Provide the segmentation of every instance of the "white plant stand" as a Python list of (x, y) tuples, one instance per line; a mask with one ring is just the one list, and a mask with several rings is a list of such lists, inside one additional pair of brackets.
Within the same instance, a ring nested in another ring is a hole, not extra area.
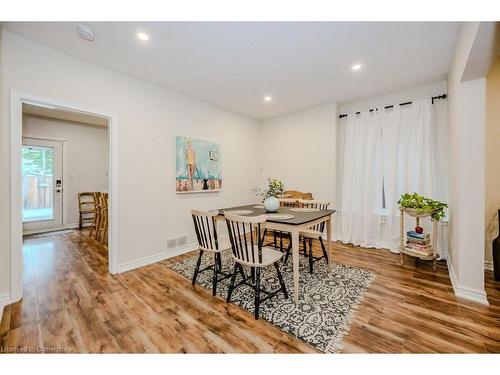
[[(422, 213), (418, 213), (416, 209), (400, 207), (400, 255), (401, 265), (404, 265), (404, 254), (423, 260), (429, 260), (433, 261), (433, 271), (436, 272), (437, 266), (437, 241), (438, 221), (432, 218), (431, 215), (435, 212)], [(430, 218), (432, 222), (431, 245), (432, 253), (428, 255), (417, 252), (406, 246), (405, 219), (405, 215), (415, 218), (416, 226), (420, 226), (420, 218)]]

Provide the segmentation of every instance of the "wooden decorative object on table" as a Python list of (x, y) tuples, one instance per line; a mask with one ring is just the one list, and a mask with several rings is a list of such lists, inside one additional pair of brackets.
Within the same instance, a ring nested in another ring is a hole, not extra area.
[(309, 200), (313, 199), (313, 197), (312, 193), (306, 193), (298, 191), (288, 190), (289, 191), (284, 191), (284, 195), (288, 196), (288, 198), (297, 199), (305, 199)]
[[(433, 271), (436, 272), (438, 255), (437, 254), (437, 236), (438, 232), (437, 225), (438, 221), (431, 217), (435, 211), (429, 212), (419, 212), (415, 209), (400, 207), (400, 255), (401, 265), (404, 265), (404, 254), (424, 260), (433, 260)], [(432, 232), (430, 236), (430, 253), (428, 254), (414, 250), (406, 245), (407, 235), (405, 232), (405, 215), (407, 215), (415, 218), (416, 227), (420, 227), (420, 218), (430, 218), (432, 222)]]

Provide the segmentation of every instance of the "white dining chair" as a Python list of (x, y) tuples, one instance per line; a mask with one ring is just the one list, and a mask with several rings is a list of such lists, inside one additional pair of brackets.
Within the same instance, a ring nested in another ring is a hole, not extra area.
[[(313, 263), (322, 259), (328, 264), (328, 255), (323, 241), (323, 237), (325, 230), (325, 222), (315, 225), (307, 230), (299, 232), (299, 239), (302, 239), (303, 243), (304, 254), (309, 260), (309, 272), (313, 274)], [(307, 209), (324, 210), (328, 209), (330, 202), (326, 201), (316, 200), (297, 200), (301, 208)], [(314, 256), (312, 248), (313, 240), (318, 240), (321, 246), (322, 251), (323, 255), (319, 257)], [(307, 251), (307, 244), (309, 244), (309, 251)]]
[[(286, 232), (273, 230), (272, 232), (273, 236), (273, 242), (266, 245), (269, 246), (271, 245), (276, 248), (279, 248), (281, 252), (285, 252), (287, 261), (291, 250), (291, 238), (290, 233)], [(277, 198), (280, 203), (280, 207), (298, 207), (298, 200), (293, 198)], [(289, 240), (289, 245), (285, 250), (283, 246), (283, 241), (285, 238)], [(267, 229), (263, 236), (266, 237)], [(279, 240), (279, 246), (278, 243), (278, 238)]]
[[(229, 304), (234, 289), (242, 285), (246, 285), (252, 287), (255, 292), (255, 319), (259, 319), (259, 314), (260, 304), (282, 292), (287, 300), (288, 295), (278, 263), (284, 254), (272, 248), (263, 246), (263, 237), (264, 225), (267, 219), (266, 215), (250, 217), (241, 216), (229, 213), (225, 213), (225, 218), (231, 244), (232, 252), (235, 263), (227, 297), (227, 301)], [(269, 266), (274, 266), (280, 286), (280, 288), (274, 291), (268, 291), (261, 287), (261, 269)], [(251, 271), (251, 275), (246, 277), (243, 266), (250, 267)], [(242, 275), (242, 279), (239, 283), (235, 285), (238, 274)], [(261, 298), (261, 293), (267, 294), (264, 298)]]
[[(212, 211), (207, 211), (191, 210), (192, 217), (199, 246), (199, 254), (192, 281), (193, 286), (200, 272), (203, 272), (210, 269), (213, 270), (212, 285), (212, 292), (215, 297), (217, 290), (217, 284), (221, 281), (231, 276), (231, 274), (222, 272), (222, 263), (221, 252), (227, 251), (231, 249), (231, 244), (228, 237), (219, 237), (217, 230), (217, 222), (214, 218), (220, 213), (216, 210)], [(204, 252), (212, 253), (214, 257), (214, 263), (200, 270), (201, 263)]]

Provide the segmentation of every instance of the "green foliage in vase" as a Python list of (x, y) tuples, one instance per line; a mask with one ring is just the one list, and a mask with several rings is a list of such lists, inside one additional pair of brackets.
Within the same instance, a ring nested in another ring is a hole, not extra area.
[(256, 187), (252, 188), (252, 192), (253, 192), (258, 196), (262, 196), (263, 198), (264, 199), (270, 197), (275, 197), (278, 195), (283, 194), (284, 190), (284, 186), (283, 182), (277, 179), (274, 179), (268, 178), (268, 185), (267, 189), (263, 189), (259, 187)]
[(431, 213), (434, 220), (440, 221), (445, 215), (445, 210), (448, 206), (447, 204), (428, 198), (422, 196), (416, 193), (410, 194), (407, 193), (402, 195), (398, 202), (401, 207), (407, 208), (416, 209), (418, 214)]

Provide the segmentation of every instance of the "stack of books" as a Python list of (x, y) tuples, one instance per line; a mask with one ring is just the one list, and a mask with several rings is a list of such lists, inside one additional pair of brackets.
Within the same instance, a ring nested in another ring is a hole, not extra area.
[(430, 234), (424, 233), (418, 233), (414, 231), (407, 231), (407, 237), (406, 248), (414, 252), (424, 255), (432, 255), (433, 251), (430, 241)]

